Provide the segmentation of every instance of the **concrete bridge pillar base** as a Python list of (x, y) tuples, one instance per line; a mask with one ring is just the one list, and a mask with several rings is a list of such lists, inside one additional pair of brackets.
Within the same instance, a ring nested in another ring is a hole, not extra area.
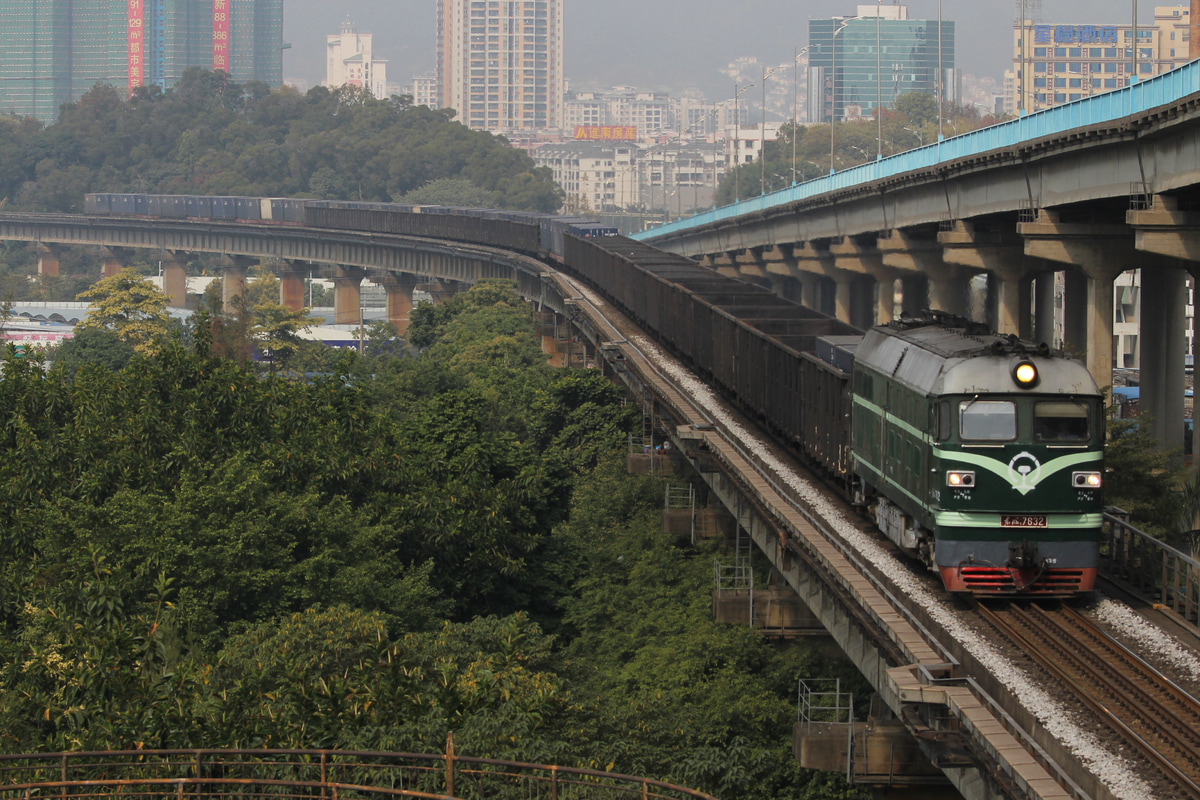
[(117, 275), (122, 271), (123, 267), (121, 259), (109, 248), (102, 248), (101, 255), (101, 271), (102, 277), (112, 277)]
[(37, 246), (38, 258), (38, 274), (45, 276), (59, 276), (59, 259), (56, 249), (50, 247), (44, 244), (39, 243)]
[(298, 268), (297, 262), (284, 261), (278, 267), (276, 273), (280, 281), (279, 300), (280, 304), (292, 311), (299, 311), (305, 307), (305, 278), (308, 271)]
[(162, 255), (163, 275), (163, 291), (168, 295), (170, 307), (179, 308), (185, 308), (187, 291), (186, 256), (176, 251), (164, 251)]
[(387, 319), (401, 337), (406, 336), (410, 325), (413, 306), (413, 292), (417, 283), (416, 276), (404, 274), (389, 273), (382, 281), (386, 294)]
[(365, 274), (363, 270), (351, 267), (334, 267), (331, 271), (331, 279), (334, 284), (334, 324), (357, 324), (362, 321), (361, 300), (361, 282)]
[(242, 305), (247, 283), (247, 274), (250, 260), (242, 258), (225, 257), (218, 266), (222, 276), (222, 304), (224, 312), (228, 314), (233, 313)]

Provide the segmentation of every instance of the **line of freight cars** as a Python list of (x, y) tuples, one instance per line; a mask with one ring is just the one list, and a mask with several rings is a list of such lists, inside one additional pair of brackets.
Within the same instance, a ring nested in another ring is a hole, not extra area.
[[(900, 546), (937, 568), (948, 589), (987, 594), (1027, 591), (1059, 595), (1091, 590), (1097, 557), (1102, 447), (1100, 395), (1081, 364), (944, 319), (878, 327), (867, 333), (781, 298), (763, 287), (705, 270), (689, 260), (616, 235), (615, 231), (586, 221), (512, 212), (388, 204), (248, 198), (196, 198), (147, 195), (89, 195), (89, 211), (102, 214), (223, 219), (216, 214), (243, 213), (246, 221), (448, 239), (487, 245), (560, 261), (610, 298), (647, 331), (795, 447), (814, 464), (858, 493), (874, 510), (881, 530)], [(920, 381), (905, 380), (897, 370), (900, 364), (913, 364)], [(945, 388), (963, 377), (979, 390)], [(982, 441), (968, 436), (968, 423), (987, 432)], [(912, 472), (909, 482), (892, 477), (892, 469)], [(968, 483), (941, 485), (942, 473)], [(1032, 369), (1033, 379), (1022, 382), (1018, 368)], [(936, 417), (939, 427), (931, 434), (927, 425)]]
[(268, 223), (435, 238), (449, 238), (535, 255), (554, 254), (561, 259), (566, 235), (590, 238), (616, 235), (616, 228), (585, 219), (525, 212), (432, 205), (416, 205), (372, 202), (243, 197), (164, 195), (132, 193), (96, 193), (85, 195), (85, 213), (94, 215)]
[(1068, 596), (1093, 590), (1098, 565), (1103, 445), (1103, 400), (1084, 365), (1029, 343), (985, 332), (966, 320), (940, 315), (875, 327), (866, 333), (778, 297), (766, 289), (699, 268), (693, 262), (626, 239), (571, 239), (566, 242), (565, 263), (612, 299), (640, 324), (853, 492), (857, 503), (870, 507), (883, 534), (937, 571), (947, 589), (981, 595), (1026, 594)]

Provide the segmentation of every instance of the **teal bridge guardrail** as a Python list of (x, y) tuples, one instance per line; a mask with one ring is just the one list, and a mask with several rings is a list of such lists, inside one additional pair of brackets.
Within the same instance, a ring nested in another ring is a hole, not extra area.
[(1200, 59), (1173, 70), (1129, 86), (1041, 111), (807, 181), (773, 193), (746, 200), (663, 225), (632, 235), (634, 240), (646, 240), (804, 200), (824, 194), (878, 181), (912, 171), (932, 167), (938, 164), (1014, 146), (1029, 141), (1119, 119), (1173, 103), (1200, 90)]

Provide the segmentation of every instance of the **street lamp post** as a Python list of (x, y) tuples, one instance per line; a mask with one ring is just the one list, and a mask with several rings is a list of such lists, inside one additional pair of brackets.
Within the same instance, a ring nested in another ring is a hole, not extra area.
[(754, 84), (749, 84), (739, 90), (735, 81), (735, 94), (733, 100), (734, 104), (735, 126), (735, 138), (733, 150), (733, 163), (735, 182), (735, 203), (740, 201), (740, 184), (738, 167), (739, 163), (740, 133), (740, 115), (738, 101), (741, 95), (746, 91), (753, 88)]
[[(762, 98), (759, 159), (761, 163), (761, 193), (765, 195), (765, 109), (766, 82), (769, 78), (787, 65), (780, 65), (769, 68), (763, 67), (762, 80)], [(812, 46), (810, 45), (795, 52), (792, 65), (794, 74), (793, 89), (794, 98), (793, 119), (793, 186), (796, 182), (795, 177), (796, 142), (795, 129), (797, 122), (796, 78), (795, 74), (799, 58), (808, 53)]]
[(881, 62), (881, 0), (877, 0), (876, 21), (876, 56), (877, 100), (875, 111), (877, 122), (877, 160), (881, 160), (882, 156), (882, 85)]
[(831, 72), (830, 83), (831, 89), (830, 124), (831, 128), (830, 135), (830, 174), (834, 174), (835, 170), (834, 156), (835, 150), (836, 99), (836, 37), (848, 26), (850, 22), (858, 17), (844, 18), (841, 24), (834, 32), (831, 37)]

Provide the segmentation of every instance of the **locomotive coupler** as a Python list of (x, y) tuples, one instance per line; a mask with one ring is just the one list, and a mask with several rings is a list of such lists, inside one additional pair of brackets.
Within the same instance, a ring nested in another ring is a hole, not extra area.
[(1008, 567), (1023, 570), (1035, 569), (1041, 567), (1038, 552), (1038, 542), (1025, 540), (1027, 541), (1009, 542), (1009, 548)]

